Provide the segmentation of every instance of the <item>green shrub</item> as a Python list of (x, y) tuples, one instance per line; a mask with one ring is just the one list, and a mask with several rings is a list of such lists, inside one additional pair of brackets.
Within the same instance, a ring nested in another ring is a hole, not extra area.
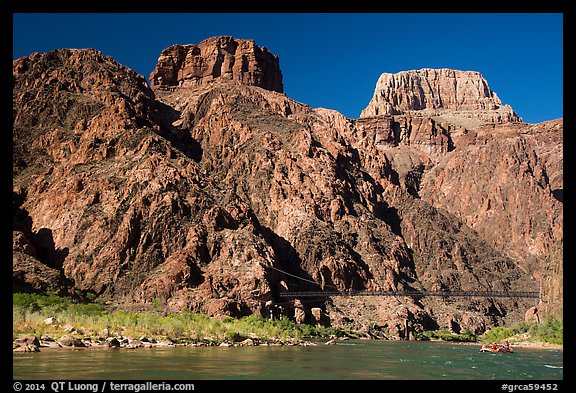
[(36, 300), (35, 294), (21, 293), (13, 293), (13, 308), (16, 309), (29, 310), (34, 311), (38, 311), (40, 308), (37, 303), (37, 298)]
[(530, 327), (529, 332), (532, 336), (538, 339), (551, 344), (563, 344), (563, 323), (562, 319), (552, 318), (554, 317), (548, 317), (550, 318), (545, 318), (543, 322), (538, 324), (534, 324)]
[(423, 331), (421, 332), (417, 332), (414, 334), (415, 340), (420, 341), (430, 341), (431, 338), (427, 331)]
[(311, 337), (319, 335), (318, 334), (318, 330), (313, 327), (307, 324), (303, 324), (299, 326), (299, 328), (301, 332), (304, 337)]
[(490, 330), (480, 337), (483, 342), (500, 342), (517, 335), (529, 334), (527, 340), (533, 340), (545, 342), (551, 344), (563, 344), (563, 320), (547, 316), (541, 323), (531, 322), (522, 322), (515, 324), (509, 328), (501, 327), (497, 327)]
[(13, 293), (13, 308), (19, 308), (24, 310), (37, 311), (50, 307), (55, 310), (63, 310), (71, 303), (70, 299), (54, 295), (48, 295), (24, 293)]
[(486, 332), (480, 337), (483, 342), (499, 342), (503, 341), (513, 335), (511, 330), (507, 328), (503, 327), (496, 327)]
[(164, 303), (161, 298), (155, 297), (156, 298), (152, 299), (152, 309), (157, 311), (161, 311), (164, 307)]
[(67, 312), (71, 314), (75, 314), (79, 316), (89, 316), (87, 317), (101, 316), (107, 313), (106, 309), (103, 305), (92, 303), (86, 304), (70, 304), (67, 308)]
[[(256, 314), (251, 314), (251, 315), (243, 317), (240, 319), (250, 324), (260, 324), (266, 321), (267, 321), (260, 317)], [(229, 318), (233, 320), (235, 319), (233, 318)]]
[(510, 327), (510, 332), (511, 330), (512, 335), (524, 334), (524, 333), (528, 332), (532, 324), (524, 321), (521, 322), (516, 324)]

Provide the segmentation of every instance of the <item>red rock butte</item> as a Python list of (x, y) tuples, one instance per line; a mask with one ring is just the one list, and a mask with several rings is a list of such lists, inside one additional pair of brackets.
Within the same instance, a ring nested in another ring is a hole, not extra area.
[(237, 39), (227, 36), (207, 38), (198, 44), (174, 45), (162, 51), (155, 69), (150, 76), (151, 85), (157, 87), (165, 87), (178, 86), (183, 87), (196, 86), (208, 83), (218, 78), (226, 80), (235, 80), (247, 85), (261, 87), (265, 89), (282, 93), (283, 89), (282, 78), (278, 57), (270, 52), (264, 47), (257, 46), (253, 40)]
[(476, 118), (489, 122), (517, 122), (521, 120), (515, 113), (510, 106), (502, 104), (496, 93), (489, 88), (487, 82), (479, 72), (447, 69), (425, 69), (406, 71), (393, 74), (384, 72), (378, 79), (373, 97), (368, 105), (362, 112), (361, 117), (367, 117), (381, 115), (416, 114), (431, 116), (457, 112), (464, 116)]

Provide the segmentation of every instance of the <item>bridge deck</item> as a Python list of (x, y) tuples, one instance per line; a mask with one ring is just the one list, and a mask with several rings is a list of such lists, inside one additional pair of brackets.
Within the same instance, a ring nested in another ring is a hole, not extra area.
[(343, 296), (399, 296), (422, 297), (426, 296), (449, 297), (475, 297), (492, 298), (501, 297), (524, 298), (539, 298), (539, 292), (521, 291), (436, 291), (303, 291), (299, 292), (285, 292), (278, 294), (282, 298), (320, 297)]

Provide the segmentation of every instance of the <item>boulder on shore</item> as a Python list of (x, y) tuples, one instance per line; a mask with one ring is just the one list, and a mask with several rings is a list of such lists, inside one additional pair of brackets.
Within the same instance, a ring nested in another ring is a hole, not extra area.
[(13, 352), (39, 352), (40, 342), (36, 336), (24, 336), (16, 338), (13, 342)]
[(86, 345), (79, 339), (71, 335), (63, 335), (58, 342), (63, 346), (70, 347), (86, 347)]

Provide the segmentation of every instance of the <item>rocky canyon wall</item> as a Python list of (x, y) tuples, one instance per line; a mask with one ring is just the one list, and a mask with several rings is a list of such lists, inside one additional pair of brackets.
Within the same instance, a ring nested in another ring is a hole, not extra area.
[[(212, 315), (266, 314), (266, 305), (279, 300), (279, 294), (285, 290), (333, 289), (378, 290), (542, 290), (545, 304), (561, 303), (562, 197), (561, 120), (543, 125), (524, 125), (509, 107), (503, 105), (478, 73), (444, 70), (413, 71), (413, 75), (380, 77), (374, 98), (358, 120), (349, 119), (335, 111), (311, 108), (284, 95), (278, 58), (252, 41), (216, 36), (198, 44), (176, 45), (163, 51), (147, 85), (143, 77), (95, 50), (58, 50), (13, 61), (13, 245), (13, 282), (21, 290), (85, 291), (118, 303), (145, 303), (162, 298), (174, 310), (186, 308)], [(332, 322), (362, 327), (372, 317), (394, 337), (406, 337), (409, 330), (459, 325), (472, 331), (521, 318), (534, 301), (513, 299), (389, 299), (375, 305), (370, 318), (367, 309), (333, 300), (318, 304)], [(282, 312), (295, 315), (291, 305)]]

